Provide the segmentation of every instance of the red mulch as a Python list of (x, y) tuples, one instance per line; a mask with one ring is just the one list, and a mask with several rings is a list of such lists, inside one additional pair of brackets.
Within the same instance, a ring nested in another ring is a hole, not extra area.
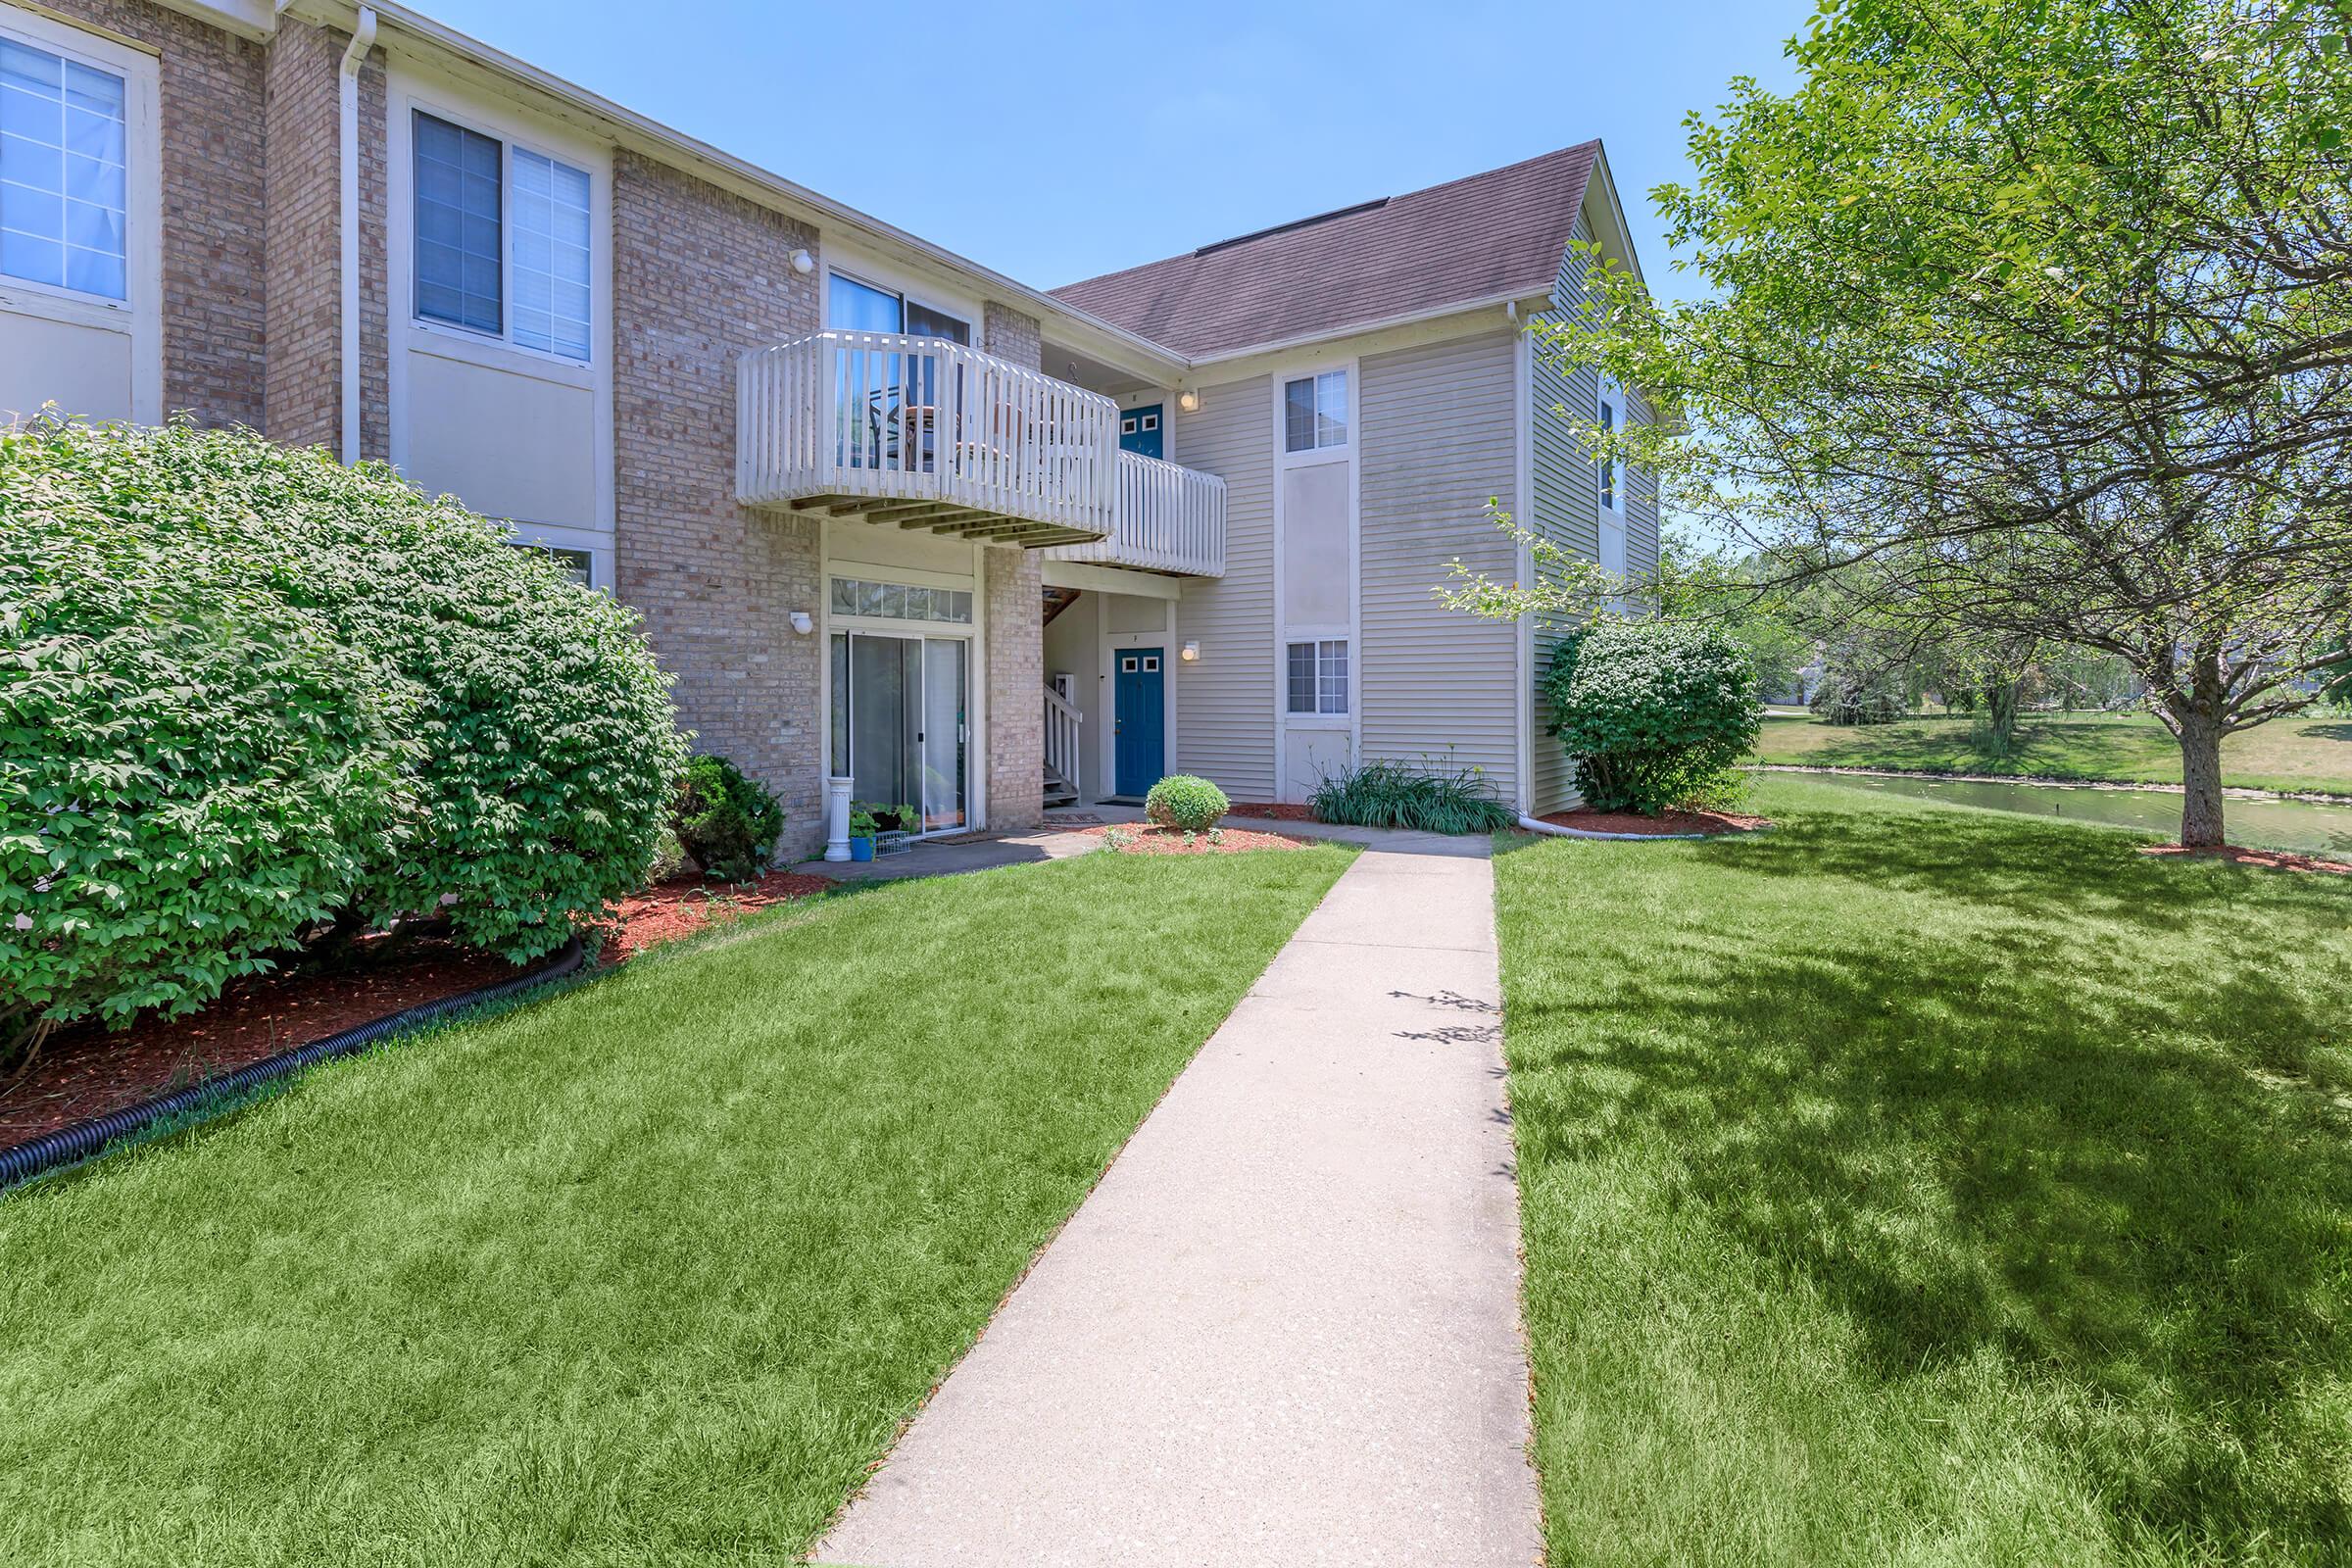
[(609, 961), (620, 960), (659, 943), (693, 934), (715, 920), (727, 920), (758, 908), (832, 890), (838, 885), (828, 877), (772, 869), (756, 883), (723, 884), (693, 875), (675, 878), (623, 901), (615, 908), (613, 920), (608, 925), (603, 956)]
[(1768, 817), (1710, 811), (1667, 810), (1651, 817), (1630, 812), (1604, 812), (1582, 807), (1570, 810), (1548, 813), (1539, 820), (1560, 826), (1594, 832), (1662, 836), (1692, 834), (1712, 835), (1751, 831), (1771, 825)]
[(1310, 808), (1302, 804), (1281, 803), (1237, 803), (1229, 806), (1228, 814), (1232, 816), (1294, 821), (1314, 821)]
[(1258, 850), (1286, 850), (1309, 848), (1308, 841), (1274, 833), (1230, 827), (1221, 828), (1214, 843), (1206, 834), (1194, 834), (1189, 843), (1182, 830), (1145, 823), (1102, 825), (1082, 830), (1089, 836), (1107, 839), (1112, 833), (1120, 836), (1113, 845), (1121, 853), (1156, 855), (1228, 854)]
[[(193, 1014), (140, 1023), (121, 1034), (89, 1021), (64, 1029), (48, 1041), (32, 1072), (0, 1098), (0, 1149), (225, 1072), (388, 1014), (488, 985), (523, 972), (498, 957), (443, 941), (420, 941), (396, 956), (336, 971), (276, 972), (234, 981), (212, 1004)], [(806, 874), (775, 870), (754, 884), (713, 884), (696, 876), (676, 879), (621, 902), (607, 924), (603, 959), (612, 962), (752, 909), (829, 890), (833, 881)]]
[(2216, 848), (2189, 848), (2177, 842), (2142, 848), (2140, 853), (2156, 856), (2168, 856), (2225, 859), (2237, 864), (2311, 873), (2352, 875), (2352, 861), (2337, 860), (2290, 852), (2253, 849), (2235, 846)]

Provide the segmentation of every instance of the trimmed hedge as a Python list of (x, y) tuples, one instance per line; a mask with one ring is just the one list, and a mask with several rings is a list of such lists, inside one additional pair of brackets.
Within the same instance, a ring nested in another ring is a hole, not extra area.
[(118, 1023), (148, 1005), (184, 1012), (326, 919), (374, 925), (404, 914), (442, 909), (460, 939), (521, 962), (563, 946), (580, 922), (638, 885), (653, 858), (685, 752), (661, 674), (627, 612), (448, 500), (423, 497), (381, 464), (343, 467), (322, 451), (287, 451), (250, 433), (37, 423), (0, 433), (0, 772), (8, 831), (0, 841), (0, 971), (11, 994), (54, 1022), (94, 1011)]
[(1167, 775), (1153, 784), (1146, 797), (1146, 816), (1152, 823), (1192, 832), (1204, 832), (1215, 826), (1230, 808), (1230, 802), (1221, 790), (1210, 781), (1193, 775)]
[(1656, 813), (1682, 804), (1720, 800), (1737, 780), (1737, 766), (1753, 749), (1760, 722), (1752, 663), (1741, 647), (1717, 625), (1697, 622), (1613, 618), (1574, 631), (1557, 648), (1543, 686), (1551, 713), (1550, 733), (1560, 738), (1577, 771), (1578, 789), (1588, 804), (1598, 809)]

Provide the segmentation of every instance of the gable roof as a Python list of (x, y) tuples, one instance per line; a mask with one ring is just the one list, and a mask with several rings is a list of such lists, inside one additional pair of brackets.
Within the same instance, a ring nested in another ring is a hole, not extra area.
[(1600, 148), (1596, 140), (1415, 192), (1373, 201), (1201, 247), (1190, 253), (1051, 289), (1054, 298), (1191, 358), (1204, 358), (1483, 301), (1546, 294), (1554, 284)]

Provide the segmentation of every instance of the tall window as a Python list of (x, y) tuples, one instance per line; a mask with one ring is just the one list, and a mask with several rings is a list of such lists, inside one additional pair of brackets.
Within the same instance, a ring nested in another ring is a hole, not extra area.
[(896, 293), (872, 286), (837, 270), (829, 278), (827, 323), (830, 329), (900, 333), (940, 338), (968, 346), (971, 330), (965, 321)]
[[(1606, 457), (1598, 463), (1599, 506), (1605, 512), (1618, 513), (1624, 511), (1626, 496), (1626, 466), (1615, 457)], [(1613, 435), (1624, 426), (1624, 407), (1622, 391), (1612, 382), (1604, 378), (1601, 382), (1598, 399), (1597, 422), (1604, 434)]]
[(416, 316), (583, 362), (591, 356), (591, 177), (585, 171), (418, 111), (414, 116)]
[(1287, 645), (1288, 711), (1302, 714), (1345, 714), (1348, 712), (1349, 691), (1348, 644), (1346, 638), (1294, 642)]
[(1347, 373), (1342, 369), (1288, 381), (1285, 389), (1286, 450), (1294, 453), (1348, 445), (1348, 436)]
[(115, 300), (126, 298), (126, 122), (124, 78), (8, 38), (0, 37), (0, 274)]

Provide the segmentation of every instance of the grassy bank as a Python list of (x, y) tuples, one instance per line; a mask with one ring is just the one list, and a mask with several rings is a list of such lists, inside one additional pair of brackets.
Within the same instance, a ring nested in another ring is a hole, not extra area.
[(788, 1562), (810, 1540), (1163, 1090), (1343, 868), (1350, 852), (1328, 849), (1181, 859), (1107, 856), (881, 890), (768, 917), (496, 1022), (331, 1068), (239, 1116), (0, 1201), (0, 1558), (46, 1567), (129, 1563), (426, 1565)]
[(2342, 1563), (2352, 1546), (2352, 948), (2343, 941), (2352, 894), (2341, 879), (2151, 860), (2123, 833), (1888, 800), (1774, 778), (1756, 793), (1781, 827), (1753, 842), (1657, 846), (1547, 842), (1503, 856), (1497, 876), (1541, 1459), (1554, 1563), (1722, 1564)]
[[(2155, 717), (2145, 714), (2034, 714), (2021, 721), (2017, 748), (2007, 757), (1992, 757), (1978, 744), (1978, 725), (1966, 715), (1922, 716), (1880, 727), (1831, 726), (1810, 717), (1768, 719), (1758, 744), (1758, 760), (1775, 763), (1870, 767), (2179, 785), (2182, 776), (2178, 743)], [(2229, 738), (2224, 745), (2225, 781), (2233, 787), (2352, 795), (2352, 718), (2307, 718), (2276, 721)]]

